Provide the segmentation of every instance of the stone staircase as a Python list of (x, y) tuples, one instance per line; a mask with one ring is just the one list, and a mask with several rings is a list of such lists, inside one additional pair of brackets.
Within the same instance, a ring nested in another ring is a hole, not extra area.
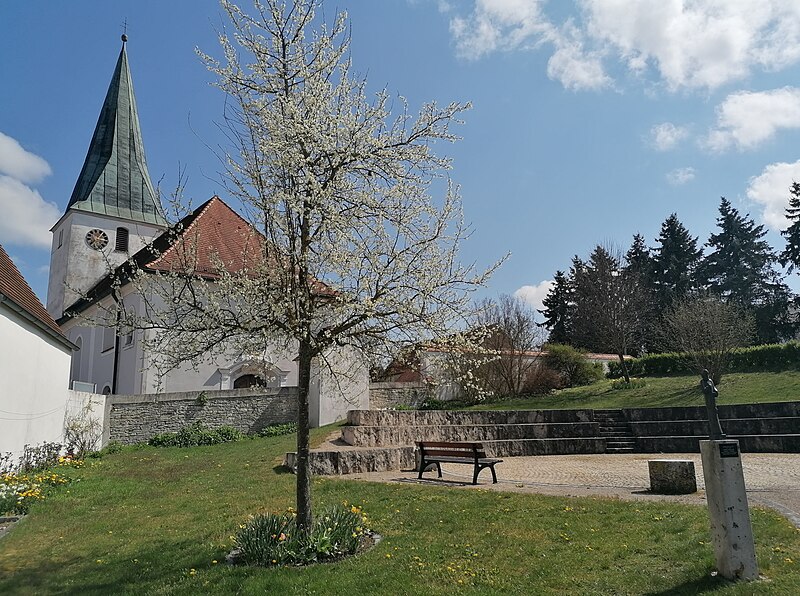
[[(503, 457), (539, 455), (588, 454), (605, 453), (606, 441), (600, 434), (591, 410), (483, 411), (398, 411), (354, 410), (348, 412), (347, 425), (342, 428), (342, 435), (310, 453), (312, 472), (324, 475), (407, 469), (414, 469), (415, 441), (481, 441), (489, 457)], [(293, 467), (293, 454), (287, 454), (286, 465)]]
[[(340, 434), (309, 454), (312, 474), (333, 475), (395, 470), (412, 470), (415, 466), (415, 441), (481, 441), (491, 457), (544, 455), (622, 453), (686, 453), (699, 451), (699, 441), (707, 437), (706, 411), (702, 405), (681, 407), (608, 409), (600, 410), (473, 411), (421, 411), (353, 410), (347, 413), (347, 422)], [(741, 452), (800, 453), (800, 401), (718, 406), (722, 427), (729, 437), (740, 440)], [(286, 455), (286, 465), (293, 467), (295, 453)]]
[(606, 439), (606, 448), (605, 453), (634, 453), (636, 450), (636, 438), (631, 429), (624, 412), (620, 409), (605, 409), (594, 411), (594, 419), (599, 425), (599, 432), (602, 437)]

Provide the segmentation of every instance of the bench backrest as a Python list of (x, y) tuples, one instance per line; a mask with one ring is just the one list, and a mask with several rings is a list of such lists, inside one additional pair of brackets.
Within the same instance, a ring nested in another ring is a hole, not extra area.
[(478, 459), (487, 457), (481, 442), (435, 442), (423, 441), (416, 443), (423, 455), (435, 457), (464, 457)]

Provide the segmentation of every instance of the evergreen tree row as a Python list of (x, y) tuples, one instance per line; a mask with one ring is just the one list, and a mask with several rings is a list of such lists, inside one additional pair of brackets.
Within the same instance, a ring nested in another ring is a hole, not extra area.
[(748, 214), (742, 215), (726, 198), (721, 199), (717, 221), (718, 229), (702, 248), (674, 213), (664, 221), (654, 247), (648, 247), (643, 235), (636, 234), (629, 249), (622, 256), (607, 247), (597, 246), (586, 262), (574, 256), (569, 271), (556, 271), (551, 289), (543, 302), (544, 325), (549, 331), (548, 342), (569, 344), (589, 350), (636, 355), (643, 351), (660, 351), (672, 348), (664, 344), (659, 333), (663, 316), (678, 303), (698, 296), (709, 295), (752, 312), (756, 322), (755, 343), (775, 343), (793, 338), (800, 326), (798, 314), (800, 300), (784, 282), (783, 266), (789, 275), (795, 270), (800, 273), (800, 183), (793, 183), (786, 213), (790, 226), (781, 232), (788, 242), (783, 252), (777, 253), (764, 238), (767, 233), (763, 225), (757, 225)]

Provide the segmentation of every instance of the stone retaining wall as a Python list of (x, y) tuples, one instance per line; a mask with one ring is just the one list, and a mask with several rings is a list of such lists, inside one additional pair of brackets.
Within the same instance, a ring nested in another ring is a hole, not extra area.
[(412, 445), (418, 441), (449, 441), (454, 442), (568, 438), (599, 437), (599, 423), (550, 423), (548, 424), (484, 424), (462, 425), (368, 426), (343, 426), (342, 431), (342, 439), (349, 445), (363, 447), (405, 445)]
[(103, 444), (113, 441), (130, 444), (146, 441), (157, 434), (176, 431), (198, 420), (211, 428), (226, 425), (230, 425), (245, 433), (255, 433), (267, 426), (295, 421), (297, 417), (297, 387), (285, 387), (277, 389), (259, 390), (246, 389), (137, 395), (113, 395), (106, 398)]
[(463, 411), (438, 410), (422, 411), (390, 411), (368, 410), (350, 410), (347, 414), (347, 424), (354, 426), (412, 426), (435, 425), (477, 425), (562, 423), (585, 422), (593, 422), (593, 410), (530, 410), (508, 411), (493, 410), (479, 411), (475, 410)]
[(377, 410), (390, 409), (403, 406), (407, 406), (415, 408), (420, 406), (429, 396), (427, 385), (404, 382), (374, 382), (369, 384), (369, 408)]
[[(786, 402), (726, 405), (718, 405), (718, 414), (721, 420), (730, 419), (763, 418), (800, 417), (800, 401)], [(707, 414), (705, 406), (689, 406), (685, 407), (631, 408), (624, 408), (625, 416), (630, 421), (667, 421), (690, 420), (706, 420)]]

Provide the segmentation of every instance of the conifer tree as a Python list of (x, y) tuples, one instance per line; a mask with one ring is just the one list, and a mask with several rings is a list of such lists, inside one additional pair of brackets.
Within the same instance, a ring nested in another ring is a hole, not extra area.
[(652, 255), (650, 250), (647, 246), (643, 235), (638, 233), (633, 236), (632, 243), (625, 256), (626, 269), (637, 273), (646, 278), (651, 274), (653, 263)]
[(572, 338), (571, 327), (571, 317), (574, 306), (573, 299), (573, 289), (569, 278), (564, 272), (559, 270), (555, 273), (554, 282), (542, 303), (544, 308), (539, 311), (544, 317), (544, 322), (540, 325), (549, 330), (548, 343), (569, 344)]
[(796, 267), (800, 272), (800, 183), (794, 182), (790, 190), (789, 206), (786, 209), (786, 217), (791, 223), (787, 229), (781, 231), (781, 233), (786, 239), (787, 244), (783, 251), (779, 254), (779, 259), (782, 266), (787, 267), (790, 274)]
[(674, 212), (662, 224), (653, 257), (652, 280), (656, 303), (660, 312), (664, 312), (677, 300), (683, 300), (698, 287), (696, 273), (701, 260), (702, 250), (697, 247), (697, 238), (693, 238)]
[(758, 225), (747, 215), (742, 215), (723, 196), (717, 220), (719, 232), (710, 236), (707, 246), (713, 250), (704, 258), (700, 273), (706, 281), (708, 290), (722, 299), (753, 311), (756, 318), (757, 338), (760, 343), (782, 340), (792, 335), (794, 326), (788, 312), (791, 299), (791, 293), (776, 268), (777, 257), (773, 249), (764, 238), (767, 233), (763, 225)]
[(622, 265), (623, 257), (620, 251), (597, 245), (585, 266), (575, 269), (574, 285), (575, 289), (574, 342), (577, 346), (593, 351), (611, 352), (618, 356), (625, 381), (631, 381), (624, 358), (639, 347), (642, 337), (644, 305), (646, 301), (638, 275), (626, 271)]
[(654, 264), (652, 252), (647, 246), (643, 235), (636, 233), (633, 238), (632, 244), (625, 255), (625, 274), (636, 279), (641, 289), (641, 303), (642, 311), (640, 315), (642, 322), (641, 346), (634, 350), (634, 355), (641, 356), (643, 352), (653, 349), (657, 333), (658, 321), (652, 312), (655, 304), (653, 275), (654, 271)]

